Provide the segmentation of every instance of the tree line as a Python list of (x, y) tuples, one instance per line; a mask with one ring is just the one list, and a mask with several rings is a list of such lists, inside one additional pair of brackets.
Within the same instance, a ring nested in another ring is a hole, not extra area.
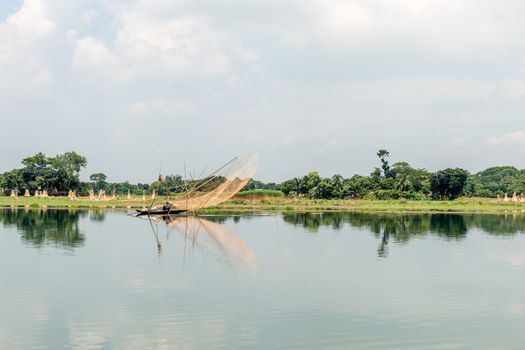
[(115, 183), (107, 182), (107, 176), (102, 173), (91, 174), (89, 182), (84, 182), (80, 180), (80, 171), (87, 166), (87, 159), (83, 156), (73, 151), (51, 157), (47, 156), (41, 152), (22, 160), (22, 167), (11, 170), (0, 174), (0, 194), (8, 195), (13, 189), (22, 194), (27, 189), (32, 194), (36, 191), (47, 190), (49, 195), (56, 196), (65, 196), (70, 190), (74, 190), (80, 195), (87, 195), (91, 189), (97, 191), (103, 189), (110, 192), (114, 190), (117, 194), (124, 194), (129, 190), (137, 194), (150, 188), (150, 184), (130, 184), (129, 182)]
[[(281, 190), (285, 195), (318, 199), (364, 198), (371, 199), (410, 199), (415, 200), (430, 199), (454, 199), (460, 196), (479, 197), (492, 197), (525, 193), (525, 171), (511, 166), (492, 167), (473, 174), (462, 168), (448, 168), (434, 172), (430, 172), (422, 168), (415, 168), (406, 162), (390, 163), (390, 153), (385, 149), (377, 151), (378, 164), (368, 176), (357, 174), (347, 178), (337, 174), (327, 178), (321, 177), (317, 172), (313, 171), (301, 177), (296, 177), (280, 183), (268, 183), (252, 180), (242, 191), (259, 190)], [(49, 157), (40, 152), (22, 160), (22, 167), (0, 174), (0, 189), (4, 189), (4, 195), (10, 190), (23, 191), (27, 189), (31, 192), (46, 189), (50, 195), (65, 195), (70, 190), (74, 190), (80, 195), (86, 195), (91, 190), (97, 191), (104, 190), (108, 193), (125, 194), (130, 192), (134, 194), (150, 193), (154, 190), (164, 193), (179, 193), (190, 187), (192, 180), (186, 180), (180, 175), (169, 175), (151, 183), (132, 184), (128, 182), (110, 182), (104, 173), (94, 173), (89, 176), (90, 181), (80, 181), (80, 171), (87, 166), (87, 159), (73, 151)]]
[(280, 184), (269, 183), (265, 184), (254, 180), (247, 186), (247, 190), (265, 189), (282, 191), (286, 195), (298, 196), (316, 199), (339, 199), (348, 198), (385, 199), (409, 199), (413, 200), (434, 199), (455, 199), (460, 196), (493, 198), (500, 196), (525, 193), (525, 169), (520, 170), (511, 166), (495, 166), (473, 174), (462, 168), (448, 168), (434, 172), (430, 172), (422, 168), (415, 168), (406, 162), (400, 162), (390, 163), (390, 153), (386, 150), (380, 150), (376, 153), (379, 163), (368, 176), (355, 174), (347, 179), (338, 174), (328, 178), (323, 178), (315, 171), (302, 176), (289, 179)]

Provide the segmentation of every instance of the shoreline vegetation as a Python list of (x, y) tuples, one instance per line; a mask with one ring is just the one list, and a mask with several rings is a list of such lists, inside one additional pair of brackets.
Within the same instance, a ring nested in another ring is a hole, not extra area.
[[(383, 149), (377, 152), (379, 163), (369, 176), (357, 175), (346, 178), (337, 174), (325, 179), (313, 171), (304, 176), (292, 178), (279, 183), (266, 183), (252, 179), (231, 199), (217, 206), (200, 210), (200, 212), (227, 211), (290, 211), (303, 212), (336, 211), (359, 212), (396, 212), (400, 213), (417, 212), (492, 213), (525, 213), (525, 170), (509, 166), (492, 167), (474, 174), (460, 168), (449, 168), (433, 172), (411, 166), (405, 162), (390, 163), (390, 152)], [(179, 195), (197, 189), (199, 193), (211, 192), (227, 182), (225, 177), (214, 173), (199, 180), (186, 179), (179, 175), (159, 175), (158, 180), (151, 183), (110, 182), (104, 173), (91, 174), (88, 181), (80, 181), (80, 171), (87, 166), (87, 159), (72, 151), (51, 157), (38, 153), (22, 160), (23, 167), (0, 173), (0, 207), (49, 208), (118, 208), (131, 210), (149, 208), (154, 198), (156, 204), (175, 199)]]
[[(330, 212), (334, 211), (347, 212), (374, 212), (397, 213), (482, 213), (525, 214), (525, 203), (483, 198), (462, 198), (452, 201), (418, 200), (373, 200), (357, 199), (335, 200), (319, 200), (303, 198), (260, 196), (244, 196), (240, 195), (218, 206), (199, 210), (198, 213), (259, 211), (264, 212)], [(67, 197), (50, 197), (46, 198), (30, 197), (0, 197), (0, 208), (9, 208), (43, 209), (47, 208), (62, 209), (122, 209), (133, 210), (149, 206), (152, 202), (149, 197), (144, 202), (142, 196), (133, 196), (129, 199), (123, 195), (114, 200), (99, 201), (82, 198), (71, 199)], [(164, 201), (166, 197), (156, 197), (156, 203)]]

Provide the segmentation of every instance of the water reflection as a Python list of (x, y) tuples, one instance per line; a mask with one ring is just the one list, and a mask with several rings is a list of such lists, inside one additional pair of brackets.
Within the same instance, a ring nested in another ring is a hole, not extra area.
[[(304, 228), (306, 232), (316, 234), (322, 227), (338, 231), (348, 226), (370, 232), (378, 239), (377, 256), (387, 257), (389, 244), (405, 244), (414, 238), (430, 235), (446, 240), (457, 241), (465, 239), (469, 230), (478, 229), (486, 234), (506, 238), (525, 232), (525, 215), (449, 214), (440, 213), (414, 214), (341, 213), (327, 212), (323, 213), (282, 213), (283, 222)], [(159, 254), (163, 251), (165, 243), (160, 242), (168, 239), (172, 231), (178, 231), (182, 234), (184, 246), (189, 249), (197, 249), (231, 266), (248, 265), (250, 270), (255, 270), (256, 260), (252, 250), (230, 227), (223, 225), (230, 220), (234, 224), (238, 224), (240, 220), (253, 220), (254, 214), (234, 214), (213, 216), (205, 218), (190, 216), (157, 218), (150, 222)], [(48, 244), (66, 248), (82, 247), (85, 242), (85, 235), (79, 228), (79, 219), (86, 216), (92, 222), (104, 222), (108, 213), (102, 209), (85, 211), (77, 210), (28, 209), (22, 210), (3, 209), (0, 213), (0, 221), (3, 225), (16, 227), (25, 243), (38, 247)]]
[[(332, 213), (218, 216), (165, 218), (150, 222), (128, 217), (121, 211), (0, 211), (0, 349), (101, 349), (214, 348), (323, 349), (327, 348), (356, 349), (522, 349), (525, 341), (522, 330), (525, 320), (525, 236), (516, 236), (525, 230), (522, 216), (418, 214), (409, 215)], [(68, 246), (77, 225), (84, 234), (79, 254), (63, 254), (57, 249), (27, 249), (35, 243)], [(258, 272), (255, 278), (245, 273), (232, 274), (231, 268)], [(392, 259), (377, 259), (377, 254), (387, 257), (389, 248)], [(163, 250), (162, 258), (156, 257), (157, 246)], [(67, 230), (67, 234), (52, 234), (57, 230)], [(181, 258), (188, 252), (188, 263)], [(157, 229), (153, 235), (149, 225)]]
[(38, 247), (49, 244), (59, 247), (71, 248), (83, 246), (85, 239), (84, 234), (80, 231), (78, 223), (80, 217), (85, 215), (85, 212), (74, 211), (70, 210), (27, 209), (25, 210), (2, 210), (0, 213), (0, 223), (7, 227), (14, 226), (21, 233), (21, 237), (23, 241), (33, 246)]
[(428, 235), (434, 235), (446, 240), (460, 240), (465, 238), (468, 231), (472, 229), (478, 229), (490, 235), (503, 237), (516, 235), (525, 232), (525, 216), (519, 215), (506, 215), (446, 214), (442, 213), (434, 214), (381, 214), (359, 213), (285, 213), (282, 218), (287, 223), (302, 227), (312, 233), (316, 233), (320, 227), (327, 227), (337, 230), (341, 230), (345, 224), (355, 228), (366, 229), (380, 239), (377, 251), (378, 256), (383, 257), (388, 256), (388, 245), (390, 241), (403, 244), (413, 238)]
[(212, 257), (234, 270), (245, 270), (252, 274), (256, 274), (257, 268), (256, 257), (250, 246), (233, 230), (229, 227), (223, 224), (227, 218), (219, 216), (213, 217), (214, 222), (202, 218), (197, 216), (165, 216), (161, 217), (151, 217), (146, 219), (150, 221), (151, 226), (156, 242), (159, 256), (163, 253), (165, 243), (162, 242), (162, 225), (165, 229), (165, 241), (169, 239), (172, 228), (180, 233), (183, 238), (184, 248), (184, 258), (189, 250), (197, 248), (202, 254)]

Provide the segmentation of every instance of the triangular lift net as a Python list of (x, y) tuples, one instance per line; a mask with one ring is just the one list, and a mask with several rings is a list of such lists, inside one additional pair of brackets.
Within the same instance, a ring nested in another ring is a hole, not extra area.
[(173, 200), (169, 201), (175, 209), (188, 211), (192, 211), (216, 205), (226, 201), (231, 198), (243, 188), (252, 178), (256, 171), (258, 160), (258, 152), (243, 159), (235, 158), (213, 173), (201, 180), (192, 182), (191, 186), (188, 186), (185, 192)]

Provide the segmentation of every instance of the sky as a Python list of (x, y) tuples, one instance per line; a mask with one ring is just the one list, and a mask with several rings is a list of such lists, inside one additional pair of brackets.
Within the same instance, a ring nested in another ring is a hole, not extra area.
[(367, 174), (380, 164), (375, 154), (382, 147), (390, 151), (392, 162), (401, 161), (433, 171), (447, 167), (462, 167), (474, 172), (496, 165), (512, 165), (525, 169), (525, 43), (523, 39), (525, 3), (517, 0), (199, 0), (1, 0), (0, 9), (0, 172), (20, 166), (20, 160), (41, 151), (51, 156), (73, 150), (87, 157), (88, 165), (81, 175), (86, 180), (91, 173), (104, 172), (110, 181), (153, 182), (161, 164), (165, 173), (201, 172), (218, 166), (235, 156), (260, 151), (258, 179), (277, 182), (315, 170), (323, 176)]

